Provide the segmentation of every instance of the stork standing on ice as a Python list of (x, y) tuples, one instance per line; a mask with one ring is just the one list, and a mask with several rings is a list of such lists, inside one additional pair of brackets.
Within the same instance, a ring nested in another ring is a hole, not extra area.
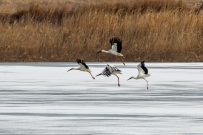
[(76, 60), (77, 62), (80, 66), (79, 68), (72, 68), (67, 71), (67, 72), (73, 70), (78, 70), (90, 73), (91, 77), (94, 79), (96, 79), (92, 76), (91, 71), (88, 66), (87, 66), (83, 60), (79, 59)]
[(144, 79), (147, 83), (147, 90), (148, 88), (148, 82), (145, 78), (150, 76), (152, 75), (148, 74), (148, 70), (145, 66), (144, 61), (143, 61), (137, 66), (138, 72), (139, 72), (137, 77), (135, 77), (133, 76), (128, 79), (128, 80), (133, 79)]
[(122, 46), (122, 40), (120, 38), (114, 37), (116, 38), (112, 38), (111, 37), (110, 42), (112, 49), (108, 50), (109, 51), (103, 50), (99, 51), (98, 53), (104, 52), (105, 53), (109, 53), (117, 56), (121, 61), (124, 65), (125, 65), (125, 64), (122, 58), (125, 57), (121, 54)]
[(117, 75), (118, 74), (122, 74), (121, 71), (122, 70), (120, 70), (114, 66), (112, 65), (107, 64), (106, 68), (101, 72), (103, 73), (98, 74), (96, 77), (101, 75), (109, 77), (110, 76), (113, 74), (114, 75), (118, 78), (118, 87), (119, 85), (120, 87), (119, 78)]

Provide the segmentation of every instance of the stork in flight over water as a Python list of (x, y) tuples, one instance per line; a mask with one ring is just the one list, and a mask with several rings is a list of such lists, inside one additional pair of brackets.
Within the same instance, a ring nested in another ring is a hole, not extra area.
[(139, 72), (137, 77), (135, 77), (133, 76), (128, 79), (128, 80), (133, 79), (144, 79), (147, 83), (147, 90), (148, 88), (148, 82), (145, 78), (150, 76), (152, 75), (148, 74), (148, 70), (145, 66), (144, 61), (143, 61), (137, 66), (138, 72)]
[(107, 64), (106, 68), (102, 71), (103, 72), (99, 74), (95, 77), (102, 75), (108, 77), (112, 75), (112, 74), (116, 76), (118, 79), (118, 86), (120, 86), (119, 80), (119, 76), (118, 78), (117, 74), (122, 74), (121, 71), (122, 70), (120, 70), (114, 66), (112, 65)]
[(97, 53), (97, 54), (102, 52), (107, 53), (109, 53), (117, 56), (121, 61), (124, 65), (125, 65), (125, 64), (122, 58), (125, 57), (121, 54), (122, 46), (122, 40), (120, 38), (114, 37), (110, 39), (110, 42), (112, 49), (108, 50), (109, 51), (103, 50), (102, 50), (98, 52)]
[(78, 70), (90, 73), (91, 77), (94, 79), (96, 79), (92, 76), (91, 71), (88, 66), (87, 66), (83, 60), (79, 59), (76, 60), (77, 62), (80, 66), (79, 68), (72, 68), (67, 71), (67, 72), (73, 70)]

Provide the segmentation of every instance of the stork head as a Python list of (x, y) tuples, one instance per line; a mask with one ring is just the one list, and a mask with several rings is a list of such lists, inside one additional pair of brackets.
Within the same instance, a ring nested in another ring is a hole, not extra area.
[(67, 71), (67, 72), (73, 70), (80, 70), (80, 68), (72, 68)]
[(132, 78), (131, 76), (128, 80), (132, 79)]
[(137, 79), (133, 76), (131, 77), (127, 80), (127, 81), (131, 79)]
[(97, 52), (97, 54), (102, 53), (100, 52), (105, 52), (105, 50), (100, 50), (102, 51)]
[(96, 77), (102, 75), (102, 73), (99, 74), (94, 77)]
[(74, 69), (72, 68), (67, 71), (68, 72), (72, 70)]
[(98, 54), (102, 52), (100, 51), (98, 52), (96, 53)]

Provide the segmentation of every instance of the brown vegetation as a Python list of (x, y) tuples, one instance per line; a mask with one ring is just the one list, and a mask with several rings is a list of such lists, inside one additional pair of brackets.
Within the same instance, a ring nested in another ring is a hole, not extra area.
[(192, 10), (187, 8), (182, 2), (174, 0), (138, 0), (135, 2), (126, 3), (118, 2), (93, 4), (75, 8), (64, 5), (63, 7), (53, 6), (44, 7), (38, 4), (34, 4), (28, 8), (21, 9), (17, 12), (10, 14), (0, 14), (0, 61), (5, 62), (18, 62), (25, 61), (30, 62), (35, 61), (74, 61), (78, 58), (82, 58), (86, 61), (117, 61), (115, 56), (107, 54), (101, 54), (97, 57), (96, 52), (102, 49), (110, 49), (109, 39), (114, 36), (119, 37), (123, 40), (123, 48), (122, 53), (125, 57), (125, 61), (140, 61), (142, 60), (156, 62), (160, 62), (164, 61), (169, 62), (184, 61), (189, 62), (198, 61), (202, 61), (203, 57), (203, 13), (201, 10), (197, 13)]

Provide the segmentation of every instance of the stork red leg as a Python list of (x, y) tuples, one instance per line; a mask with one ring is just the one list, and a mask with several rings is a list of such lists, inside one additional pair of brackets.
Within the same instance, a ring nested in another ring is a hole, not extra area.
[(118, 79), (118, 85), (120, 88), (119, 77), (116, 75), (115, 75)]
[(144, 78), (143, 78), (147, 83), (147, 90), (148, 88), (148, 81)]
[(121, 56), (118, 56), (118, 57), (123, 64), (125, 65), (125, 64)]
[(89, 72), (92, 78), (95, 79), (90, 72)]

